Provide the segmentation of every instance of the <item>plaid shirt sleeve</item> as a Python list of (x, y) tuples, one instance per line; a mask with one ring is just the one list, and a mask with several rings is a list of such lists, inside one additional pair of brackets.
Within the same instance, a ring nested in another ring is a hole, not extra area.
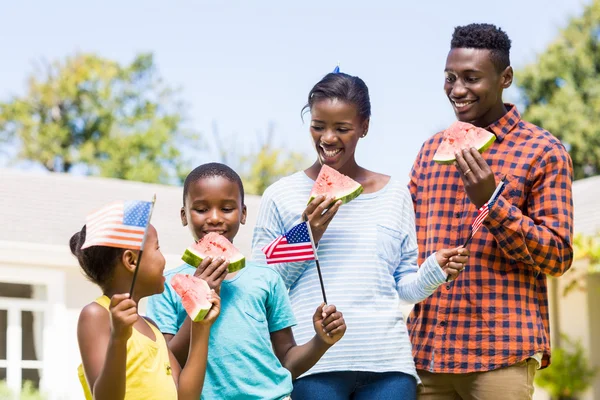
[[(538, 272), (555, 276), (560, 276), (570, 268), (573, 258), (572, 239), (573, 231), (573, 205), (571, 188), (573, 177), (573, 170), (571, 158), (561, 144), (553, 144), (532, 168), (530, 175), (531, 192), (526, 201), (527, 216), (506, 198), (506, 190), (511, 191), (510, 181), (504, 193), (491, 208), (489, 214), (484, 223), (508, 259), (531, 266)], [(522, 193), (516, 193), (514, 197), (522, 197)]]

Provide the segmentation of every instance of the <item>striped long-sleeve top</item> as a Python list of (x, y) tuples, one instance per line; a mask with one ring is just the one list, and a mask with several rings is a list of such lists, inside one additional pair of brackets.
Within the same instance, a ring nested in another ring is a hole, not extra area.
[[(419, 302), (433, 293), (438, 286), (445, 281), (446, 275), (439, 266), (433, 253), (418, 269), (417, 262), (418, 252), (412, 201), (406, 185), (392, 179), (385, 187), (375, 193), (363, 194), (351, 202), (341, 207), (318, 244), (318, 254), (328, 301), (343, 312), (347, 327), (346, 335), (325, 354), (319, 362), (304, 375), (345, 370), (381, 372), (398, 371), (413, 375), (418, 380), (411, 351), (411, 345), (400, 305)], [(264, 193), (254, 233), (252, 258), (256, 261), (265, 261), (261, 248), (300, 222), (314, 181), (301, 171), (282, 179), (271, 186)], [(274, 264), (288, 288), (292, 306), (299, 325), (293, 328), (296, 341), (302, 345), (314, 336), (312, 317), (322, 298), (315, 261), (301, 262)]]

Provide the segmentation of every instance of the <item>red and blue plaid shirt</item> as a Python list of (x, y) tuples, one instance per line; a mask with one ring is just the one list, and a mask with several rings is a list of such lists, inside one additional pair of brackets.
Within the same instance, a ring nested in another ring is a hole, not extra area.
[[(463, 373), (492, 370), (512, 365), (537, 353), (543, 353), (542, 367), (549, 365), (550, 347), (549, 318), (546, 275), (559, 276), (568, 270), (572, 262), (573, 205), (572, 200), (572, 184), (573, 174), (571, 158), (560, 141), (545, 130), (522, 120), (515, 106), (507, 104), (509, 112), (486, 129), (496, 134), (497, 140), (482, 154), (495, 174), (497, 182), (505, 176), (505, 187), (469, 246), (471, 256), (465, 269), (456, 280), (443, 285), (429, 298), (416, 305), (408, 320), (416, 368), (438, 373)], [(442, 139), (442, 133), (438, 133), (424, 144), (413, 166), (409, 188), (414, 202), (420, 264), (432, 253), (442, 248), (452, 248), (463, 244), (469, 235), (470, 225), (478, 212), (466, 195), (459, 173), (454, 165), (438, 165), (432, 158)]]

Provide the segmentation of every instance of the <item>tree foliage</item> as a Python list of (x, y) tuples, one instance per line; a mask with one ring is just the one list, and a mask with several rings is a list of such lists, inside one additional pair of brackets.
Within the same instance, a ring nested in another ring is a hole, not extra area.
[(182, 104), (177, 98), (177, 92), (165, 85), (158, 75), (152, 54), (140, 54), (128, 65), (121, 65), (114, 61), (91, 54), (77, 54), (43, 67), (29, 76), (26, 93), (0, 104), (0, 138), (17, 146), (16, 160), (35, 161), (50, 171), (69, 172), (78, 166), (88, 174), (148, 182), (179, 182), (182, 174), (189, 169), (179, 148), (193, 146), (199, 137), (183, 129)]
[(600, 0), (593, 0), (585, 9), (581, 16), (573, 18), (543, 53), (539, 55), (536, 62), (516, 72), (516, 81), (521, 89), (526, 108), (523, 116), (529, 121), (550, 131), (565, 143), (573, 159), (575, 180), (600, 173)]

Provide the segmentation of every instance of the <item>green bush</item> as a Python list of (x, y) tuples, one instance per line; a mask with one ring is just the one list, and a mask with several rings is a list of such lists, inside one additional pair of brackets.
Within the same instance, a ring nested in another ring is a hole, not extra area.
[(590, 366), (583, 347), (579, 341), (574, 342), (565, 335), (561, 335), (564, 345), (560, 348), (552, 349), (552, 364), (547, 368), (538, 372), (536, 375), (535, 383), (546, 390), (550, 394), (554, 400), (576, 399), (578, 395), (583, 394), (592, 383), (598, 368)]
[(0, 400), (45, 400), (46, 397), (41, 394), (38, 389), (36, 389), (31, 381), (24, 381), (23, 387), (21, 391), (20, 396), (16, 396), (8, 387), (5, 381), (0, 381)]

